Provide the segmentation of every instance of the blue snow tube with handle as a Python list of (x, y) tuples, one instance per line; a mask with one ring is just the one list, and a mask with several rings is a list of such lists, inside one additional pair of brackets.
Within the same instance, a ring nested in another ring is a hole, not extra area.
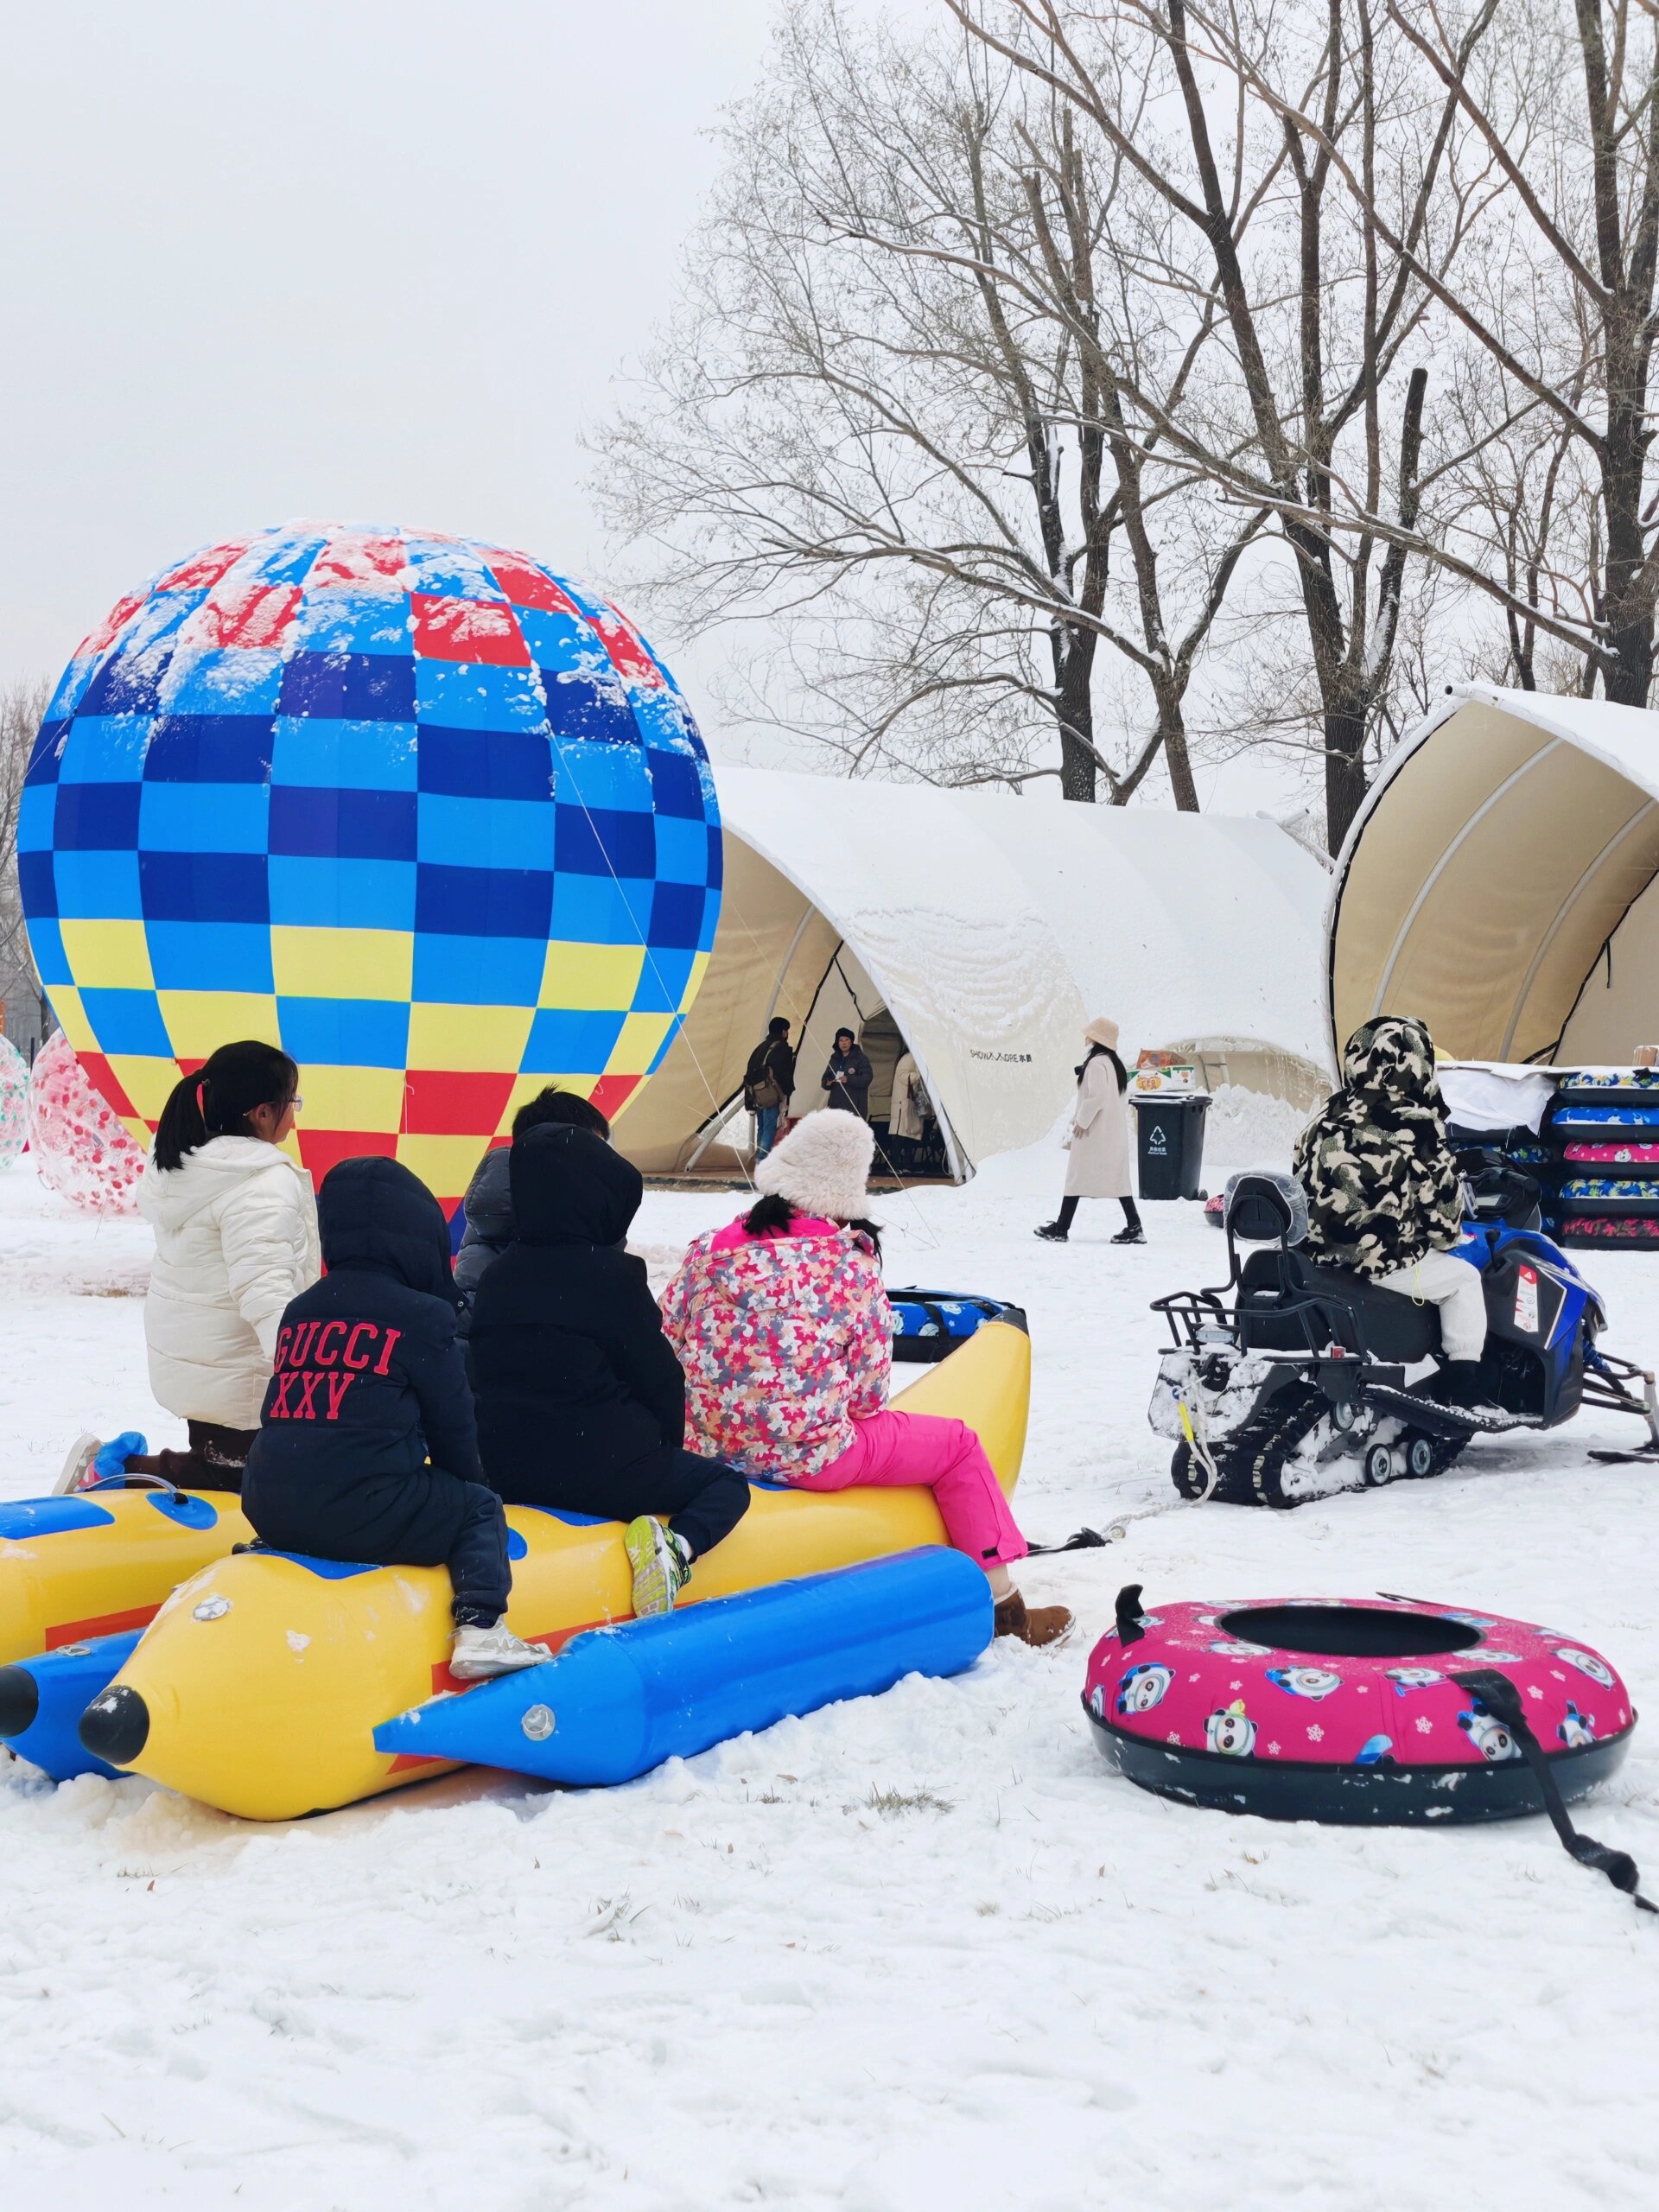
[(578, 1635), (550, 1662), (417, 1707), (375, 1729), (374, 1744), (382, 1751), (482, 1764), (574, 1785), (613, 1784), (632, 1779), (674, 1757), (690, 1757), (730, 1738), (842, 1700), (880, 1694), (912, 1672), (943, 1677), (967, 1669), (992, 1641), (993, 1603), (986, 1574), (974, 1560), (945, 1547), (930, 1547)]

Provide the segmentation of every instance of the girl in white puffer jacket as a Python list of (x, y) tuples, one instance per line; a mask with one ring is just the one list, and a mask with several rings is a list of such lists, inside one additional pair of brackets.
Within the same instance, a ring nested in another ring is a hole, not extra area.
[(150, 1382), (157, 1402), (188, 1423), (190, 1449), (127, 1459), (127, 1471), (156, 1472), (184, 1486), (238, 1491), (248, 1452), (257, 1434), (282, 1311), (321, 1276), (315, 1203), (308, 1175), (279, 1148), (291, 1130), (298, 1105), (296, 1064), (276, 1046), (245, 1040), (219, 1047), (195, 1075), (183, 1077), (168, 1098), (137, 1198), (155, 1229), (157, 1249), (143, 1313)]

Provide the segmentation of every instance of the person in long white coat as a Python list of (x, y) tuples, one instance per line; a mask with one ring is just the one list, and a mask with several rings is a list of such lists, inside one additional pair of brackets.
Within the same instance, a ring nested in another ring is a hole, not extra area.
[[(120, 1455), (126, 1471), (156, 1473), (184, 1487), (237, 1491), (257, 1430), (283, 1309), (321, 1276), (315, 1201), (308, 1175), (282, 1148), (299, 1108), (297, 1066), (287, 1054), (270, 1045), (247, 1040), (220, 1046), (195, 1074), (181, 1079), (166, 1102), (137, 1196), (138, 1208), (156, 1230), (156, 1253), (143, 1312), (150, 1386), (158, 1404), (188, 1423), (188, 1450)], [(60, 1488), (82, 1487), (102, 1447), (95, 1438), (83, 1438), (72, 1451)]]
[(1048, 1242), (1066, 1242), (1081, 1198), (1117, 1198), (1122, 1207), (1125, 1226), (1109, 1240), (1116, 1244), (1141, 1244), (1147, 1241), (1132, 1192), (1133, 1175), (1128, 1114), (1125, 1101), (1128, 1075), (1117, 1052), (1118, 1024), (1099, 1016), (1089, 1023), (1083, 1034), (1089, 1051), (1078, 1071), (1077, 1093), (1068, 1142), (1069, 1160), (1062, 1205), (1056, 1220), (1039, 1226), (1034, 1234)]
[(931, 1109), (916, 1059), (906, 1048), (896, 1064), (893, 1076), (888, 1123), (889, 1136), (918, 1142), (924, 1135), (924, 1117)]

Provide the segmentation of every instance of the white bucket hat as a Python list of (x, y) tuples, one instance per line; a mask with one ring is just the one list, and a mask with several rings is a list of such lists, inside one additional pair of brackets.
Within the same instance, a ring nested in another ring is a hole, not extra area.
[(874, 1151), (874, 1133), (862, 1116), (847, 1111), (821, 1109), (806, 1115), (756, 1168), (754, 1181), (762, 1194), (780, 1196), (804, 1213), (843, 1221), (860, 1217), (866, 1212), (868, 1180)]

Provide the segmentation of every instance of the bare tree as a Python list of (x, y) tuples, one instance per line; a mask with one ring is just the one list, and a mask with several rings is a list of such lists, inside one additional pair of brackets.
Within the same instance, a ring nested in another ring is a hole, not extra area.
[[(1222, 11), (1181, 0), (1013, 0), (990, 10), (979, 0), (947, 0), (964, 28), (1077, 112), (1166, 207), (1173, 226), (1202, 246), (1204, 296), (1219, 298), (1230, 340), (1230, 389), (1207, 394), (1208, 418), (1188, 404), (1166, 412), (1153, 393), (1135, 392), (1135, 407), (1194, 468), (1235, 499), (1268, 508), (1292, 560), (1320, 716), (1329, 838), (1339, 842), (1364, 792), (1368, 737), (1389, 686), (1409, 550), (1424, 546), (1420, 524), (1430, 321), (1489, 185), (1484, 167), (1452, 158), (1472, 134), (1459, 105), (1460, 76), (1497, 0), (1487, 0), (1446, 66), (1452, 80), (1425, 99), (1429, 65), (1408, 41), (1389, 33), (1383, 0), (1332, 0), (1301, 10), (1249, 0)], [(1166, 141), (1149, 146), (1121, 96), (1125, 78), (1147, 85), (1179, 120)]]
[(0, 688), (0, 1001), (13, 1002), (25, 991), (38, 1001), (40, 987), (29, 952), (19, 889), (16, 851), (18, 819), (28, 763), (53, 687), (41, 679), (20, 679)]
[[(1166, 211), (1135, 170), (1079, 122), (1072, 105), (940, 18), (913, 40), (854, 28), (834, 0), (802, 0), (784, 16), (769, 80), (729, 121), (727, 167), (690, 254), (686, 296), (636, 395), (600, 435), (599, 498), (614, 525), (655, 550), (646, 592), (685, 629), (760, 616), (771, 641), (753, 706), (836, 744), (854, 773), (884, 765), (952, 782), (1058, 775), (1067, 798), (1126, 800), (1161, 760), (1179, 805), (1196, 807), (1185, 701), (1237, 569), (1268, 510), (1223, 508), (1165, 435), (1217, 346), (1222, 311), (1188, 270), (1168, 283)], [(1103, 645), (1137, 671), (1150, 709), (1128, 750), (1103, 745), (1096, 728), (1096, 675)], [(1151, 128), (1127, 79), (1114, 92), (1131, 125)]]
[(1466, 65), (1469, 43), (1437, 0), (1389, 1), (1389, 22), (1433, 71), (1505, 188), (1484, 213), (1480, 251), (1456, 277), (1432, 274), (1427, 281), (1479, 368), (1471, 372), (1466, 458), (1446, 472), (1465, 503), (1440, 535), (1504, 611), (1510, 671), (1524, 687), (1538, 683), (1537, 648), (1550, 639), (1556, 682), (1626, 704), (1646, 705), (1652, 683), (1659, 585), (1659, 492), (1650, 459), (1649, 393), (1659, 316), (1659, 22), (1649, 0), (1541, 0), (1507, 8), (1475, 71)]

